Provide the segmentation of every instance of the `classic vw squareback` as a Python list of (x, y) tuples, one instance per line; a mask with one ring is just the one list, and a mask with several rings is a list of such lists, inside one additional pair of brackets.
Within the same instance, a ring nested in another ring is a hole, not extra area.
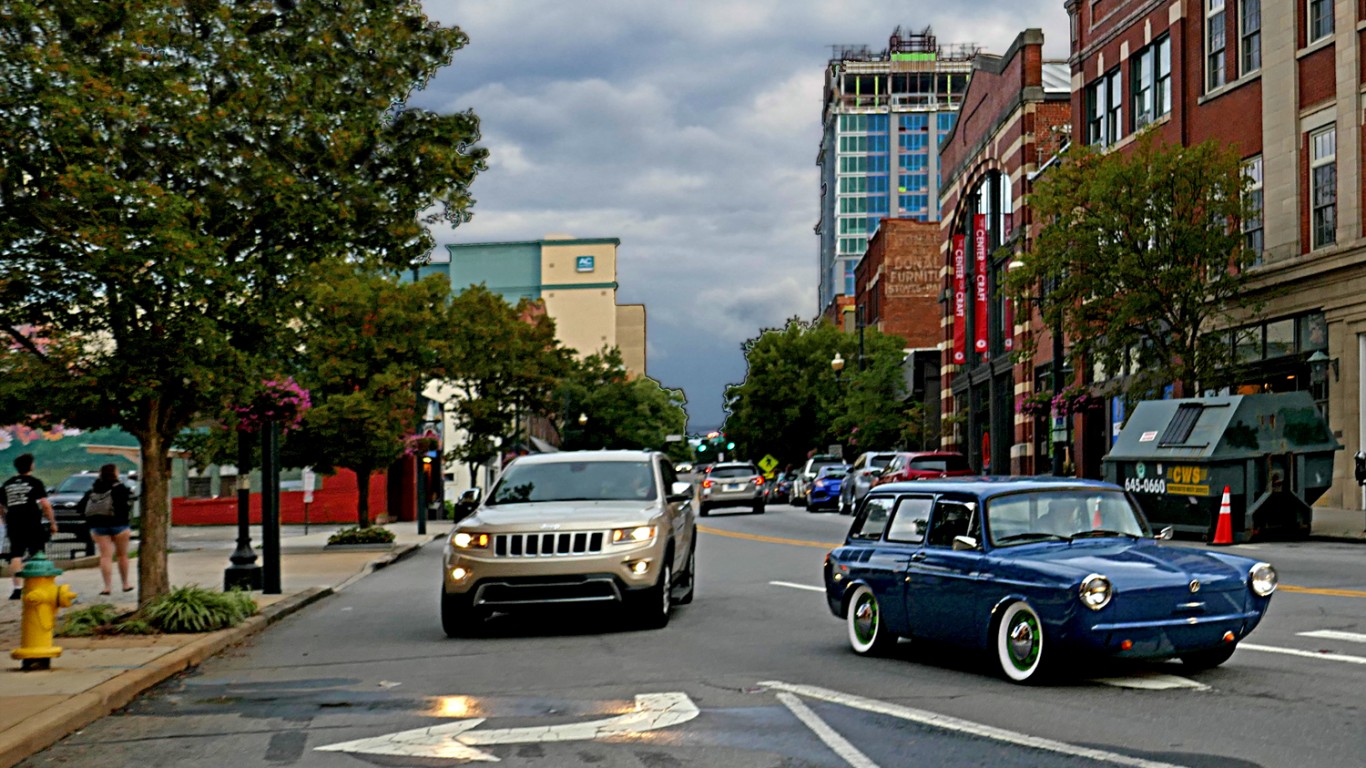
[(1154, 537), (1140, 510), (1118, 485), (1062, 478), (964, 478), (877, 485), (859, 508), (844, 545), (828, 553), (824, 573), (829, 609), (846, 622), (850, 646), (861, 655), (885, 651), (900, 637), (917, 636), (990, 651), (1005, 676), (1015, 682), (1031, 681), (1050, 666), (1077, 659), (1076, 650), (1096, 656), (1156, 659), (1178, 657), (1195, 668), (1214, 667), (1226, 661), (1264, 615), (1278, 579), (1270, 564), (1222, 552), (1166, 545)]

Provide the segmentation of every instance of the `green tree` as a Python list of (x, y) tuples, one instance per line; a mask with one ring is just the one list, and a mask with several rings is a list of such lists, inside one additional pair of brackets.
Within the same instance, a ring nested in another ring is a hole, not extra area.
[(557, 387), (562, 447), (567, 450), (616, 449), (652, 449), (665, 451), (678, 460), (687, 458), (686, 442), (668, 443), (665, 438), (670, 434), (682, 435), (687, 427), (686, 399), (682, 390), (665, 388), (649, 377), (628, 375), (618, 349), (611, 348), (575, 361)]
[(400, 282), (396, 276), (367, 272), (349, 264), (332, 264), (318, 267), (302, 324), (298, 381), (309, 390), (313, 405), (305, 416), (303, 426), (286, 437), (281, 462), (296, 466), (312, 466), (323, 472), (339, 467), (355, 472), (358, 492), (357, 521), (360, 528), (370, 525), (369, 491), (372, 472), (390, 466), (410, 449), (404, 438), (413, 435), (417, 419), (416, 394), (431, 379), (446, 379), (457, 363), (454, 341), (446, 328), (453, 315), (448, 280), (434, 275), (415, 283)]
[(167, 592), (168, 450), (174, 437), (199, 414), (217, 414), (274, 371), (304, 297), (310, 264), (344, 258), (401, 267), (425, 255), (433, 244), (426, 225), (439, 217), (455, 223), (469, 214), (468, 185), (484, 161), (474, 114), (439, 115), (407, 107), (404, 101), (467, 42), (461, 31), (429, 23), (417, 1), (225, 2), (218, 0), (52, 0), (42, 3), (6, 3), (0, 31), (0, 326), (15, 346), (2, 366), (26, 378), (0, 387), (0, 415), (28, 422), (59, 420), (85, 429), (117, 425), (139, 440), (144, 491), (139, 564), (140, 602)]
[(514, 306), (481, 285), (467, 288), (452, 300), (450, 319), (445, 330), (452, 339), (454, 364), (448, 375), (447, 385), (458, 395), (449, 410), (454, 426), (465, 434), (463, 442), (447, 453), (447, 458), (468, 464), (473, 483), (480, 468), (496, 455), (497, 451), (525, 437), (516, 433), (518, 423), (534, 414), (549, 418), (556, 410), (554, 393), (560, 377), (568, 370), (570, 354), (555, 338), (555, 324), (540, 304), (524, 299)]
[[(825, 321), (807, 322), (793, 317), (782, 329), (770, 329), (743, 344), (748, 371), (743, 383), (726, 388), (727, 415), (724, 430), (745, 456), (773, 455), (781, 465), (802, 463), (812, 450), (822, 452), (831, 444), (847, 445), (851, 452), (887, 448), (898, 442), (906, 422), (903, 379), (901, 369), (903, 341), (871, 328), (865, 329), (861, 367), (858, 338)], [(837, 379), (830, 363), (837, 353), (847, 362)]]
[(1245, 191), (1247, 182), (1237, 152), (1211, 141), (1190, 147), (1161, 143), (1156, 133), (1147, 132), (1128, 150), (1105, 153), (1076, 146), (1041, 181), (1028, 201), (1042, 229), (1006, 283), (1006, 294), (1019, 299), (1044, 289), (1040, 308), (1047, 326), (1064, 328), (1072, 361), (1098, 363), (1115, 377), (1128, 372), (1121, 386), (1130, 396), (1147, 397), (1173, 382), (1186, 394), (1223, 384), (1233, 367), (1232, 348), (1216, 330), (1258, 306), (1246, 290), (1256, 254), (1244, 248), (1239, 222), (1254, 214)]

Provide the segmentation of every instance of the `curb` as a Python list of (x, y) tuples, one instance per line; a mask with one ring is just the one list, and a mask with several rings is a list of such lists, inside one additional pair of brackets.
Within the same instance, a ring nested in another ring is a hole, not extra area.
[(323, 587), (306, 590), (262, 608), (261, 612), (233, 628), (207, 634), (163, 655), (145, 666), (125, 672), (26, 720), (23, 734), (0, 744), (0, 768), (8, 768), (59, 741), (66, 736), (125, 706), (146, 690), (183, 671), (194, 667), (225, 649), (241, 642), (281, 619), (333, 593), (335, 589)]
[(399, 546), (384, 556), (371, 561), (360, 571), (333, 588), (333, 592), (340, 592), (366, 576), (377, 570), (384, 568), (410, 556), (419, 550), (425, 544), (408, 544)]

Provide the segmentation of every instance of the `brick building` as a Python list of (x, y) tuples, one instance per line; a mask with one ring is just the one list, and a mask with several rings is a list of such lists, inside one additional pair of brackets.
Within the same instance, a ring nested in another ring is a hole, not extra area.
[(862, 311), (864, 325), (902, 338), (907, 348), (936, 348), (940, 340), (940, 332), (936, 318), (939, 313), (940, 282), (939, 223), (906, 219), (885, 219), (869, 242), (867, 251), (856, 267), (856, 297), (855, 312)]
[[(1043, 61), (1043, 32), (1034, 28), (1021, 32), (1003, 56), (978, 54), (956, 125), (940, 146), (943, 185), (940, 197), (940, 287), (944, 296), (939, 340), (943, 353), (941, 402), (944, 413), (955, 416), (940, 442), (946, 449), (964, 451), (973, 466), (986, 473), (1034, 474), (1048, 472), (1046, 425), (1017, 414), (1016, 402), (1051, 376), (1051, 339), (1033, 316), (1014, 317), (1015, 310), (998, 289), (1013, 255), (1025, 249), (1032, 223), (1026, 203), (1035, 176), (1065, 145), (1072, 125), (1067, 63)], [(1036, 351), (1031, 361), (1015, 363), (1011, 353), (1029, 343)]]
[[(1262, 312), (1226, 334), (1241, 363), (1239, 392), (1310, 390), (1348, 454), (1363, 446), (1363, 380), (1366, 376), (1366, 199), (1362, 176), (1363, 143), (1361, 94), (1366, 82), (1366, 60), (1361, 56), (1366, 10), (1363, 3), (1327, 0), (1065, 0), (1071, 23), (1071, 75), (1074, 141), (1120, 150), (1145, 128), (1157, 131), (1164, 140), (1190, 145), (1211, 139), (1235, 145), (1242, 156), (1262, 216), (1243, 225), (1249, 246), (1261, 252), (1256, 281), (1266, 300)], [(1082, 430), (1082, 453), (1097, 458), (1104, 453), (1123, 414), (1112, 410)], [(1348, 457), (1337, 460), (1333, 487), (1321, 504), (1355, 507), (1362, 503)]]

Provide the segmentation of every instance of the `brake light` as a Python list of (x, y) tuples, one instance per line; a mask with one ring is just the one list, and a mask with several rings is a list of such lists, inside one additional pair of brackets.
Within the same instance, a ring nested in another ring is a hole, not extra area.
[(762, 486), (764, 483), (764, 478), (761, 476), (756, 476), (754, 481), (755, 485)]
[(702, 486), (704, 488), (711, 488), (713, 484), (713, 481), (709, 479), (703, 481)]

